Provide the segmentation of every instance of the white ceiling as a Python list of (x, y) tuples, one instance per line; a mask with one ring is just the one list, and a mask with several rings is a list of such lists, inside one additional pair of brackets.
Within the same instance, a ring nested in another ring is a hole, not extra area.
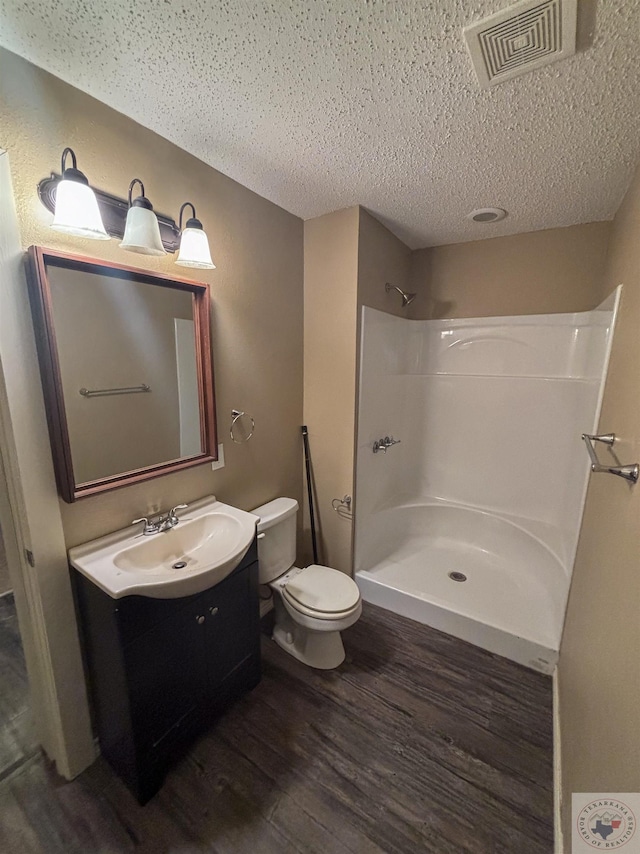
[[(581, 51), (574, 57), (484, 92), (479, 88), (465, 48), (461, 27), (510, 4), (504, 0), (154, 0), (0, 0), (0, 43), (153, 130), (267, 198), (305, 219), (358, 203), (368, 209), (413, 248), (612, 218), (640, 156), (640, 0), (578, 0)], [(464, 220), (470, 209), (485, 206), (505, 207), (510, 215), (501, 223), (486, 226)]]

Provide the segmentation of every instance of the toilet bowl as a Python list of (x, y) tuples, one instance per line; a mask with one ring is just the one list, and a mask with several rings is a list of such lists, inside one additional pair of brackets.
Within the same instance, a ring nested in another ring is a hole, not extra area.
[(252, 510), (259, 518), (258, 533), (259, 578), (261, 584), (269, 585), (273, 595), (275, 615), (273, 638), (280, 647), (305, 664), (318, 669), (333, 669), (344, 661), (345, 653), (340, 632), (355, 623), (361, 614), (362, 606), (359, 588), (349, 576), (332, 568), (315, 564), (302, 568), (295, 566), (297, 501), (287, 498), (279, 498)]

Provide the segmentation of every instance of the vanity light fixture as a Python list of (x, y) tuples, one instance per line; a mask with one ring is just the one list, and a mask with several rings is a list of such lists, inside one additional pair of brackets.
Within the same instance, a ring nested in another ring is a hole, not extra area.
[[(202, 224), (196, 217), (195, 207), (192, 203), (186, 202), (180, 207), (179, 222), (179, 227), (181, 234), (179, 254), (176, 261), (177, 265), (194, 268), (209, 269), (215, 269), (215, 265), (212, 260), (207, 236), (203, 229)], [(187, 220), (184, 230), (182, 226), (183, 214), (185, 207), (190, 207), (193, 213), (192, 217)]]
[[(109, 234), (105, 230), (95, 194), (91, 188), (85, 175), (77, 169), (76, 155), (72, 149), (68, 147), (62, 152), (61, 167), (61, 179), (57, 185), (55, 201), (54, 219), (51, 225), (51, 229), (76, 236), (94, 239), (109, 240)], [(66, 169), (65, 164), (67, 155), (71, 155), (72, 167)]]
[[(150, 202), (146, 197), (144, 185), (140, 179), (134, 178), (131, 182), (128, 193), (128, 209), (123, 239), (119, 246), (128, 251), (151, 256), (161, 256), (166, 254), (162, 241), (157, 217)], [(140, 185), (142, 194), (132, 199), (133, 189), (136, 184)]]

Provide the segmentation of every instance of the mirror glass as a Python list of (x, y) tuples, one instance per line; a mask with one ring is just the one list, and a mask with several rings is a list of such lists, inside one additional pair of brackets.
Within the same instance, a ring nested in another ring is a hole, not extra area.
[(68, 500), (215, 458), (215, 426), (213, 422), (213, 381), (209, 334), (209, 293), (206, 285), (35, 248), (30, 249), (30, 287), (56, 472), (63, 497)]
[(47, 266), (73, 469), (77, 484), (93, 481), (141, 468), (202, 453), (200, 430), (193, 304), (192, 293), (86, 272)]

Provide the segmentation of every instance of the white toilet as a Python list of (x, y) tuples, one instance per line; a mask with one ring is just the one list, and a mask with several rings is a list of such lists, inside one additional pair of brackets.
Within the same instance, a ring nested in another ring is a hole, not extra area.
[(252, 510), (260, 519), (258, 526), (259, 579), (261, 584), (268, 584), (272, 590), (275, 612), (275, 624), (273, 638), (279, 646), (304, 663), (317, 669), (332, 669), (344, 662), (345, 654), (340, 632), (355, 623), (361, 614), (362, 606), (359, 588), (351, 578), (342, 572), (321, 565), (311, 565), (302, 569), (295, 566), (297, 501), (289, 498), (279, 498)]

